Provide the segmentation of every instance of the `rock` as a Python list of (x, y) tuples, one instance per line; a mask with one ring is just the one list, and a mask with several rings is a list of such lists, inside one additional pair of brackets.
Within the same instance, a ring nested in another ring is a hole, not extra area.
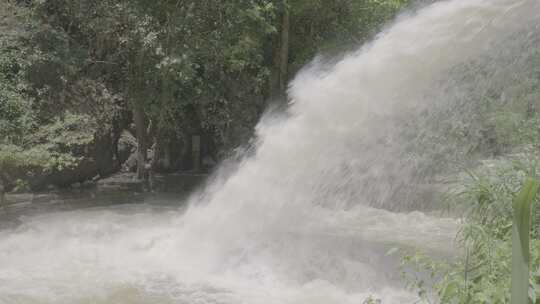
[(120, 136), (118, 143), (118, 150), (117, 154), (118, 156), (118, 160), (122, 165), (126, 163), (136, 151), (137, 145), (137, 141), (135, 137), (128, 131), (123, 131), (121, 135)]
[(41, 204), (55, 202), (59, 200), (60, 200), (61, 196), (57, 193), (42, 193), (38, 194), (34, 194), (31, 201), (32, 203)]
[(124, 163), (122, 167), (122, 172), (136, 172), (137, 170), (137, 156), (135, 152), (134, 151)]
[(97, 184), (98, 188), (102, 189), (111, 190), (125, 190), (139, 192), (143, 191), (143, 181), (137, 179), (135, 173), (120, 173), (101, 180)]

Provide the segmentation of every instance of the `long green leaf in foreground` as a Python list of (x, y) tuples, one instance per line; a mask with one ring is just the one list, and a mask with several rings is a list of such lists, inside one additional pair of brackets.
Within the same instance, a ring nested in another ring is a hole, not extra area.
[(514, 201), (514, 218), (512, 232), (512, 271), (511, 294), (511, 304), (530, 304), (528, 293), (529, 285), (529, 261), (530, 255), (529, 244), (529, 240), (531, 204), (534, 200), (540, 187), (540, 181), (533, 179), (528, 179)]

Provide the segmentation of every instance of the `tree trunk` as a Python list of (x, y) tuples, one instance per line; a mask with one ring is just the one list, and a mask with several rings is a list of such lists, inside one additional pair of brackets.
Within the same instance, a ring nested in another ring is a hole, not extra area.
[(0, 208), (3, 207), (3, 206), (5, 202), (5, 189), (2, 183), (0, 181)]
[(273, 40), (272, 61), (272, 70), (270, 82), (270, 99), (284, 100), (288, 78), (289, 45), (290, 41), (290, 14), (286, 3), (283, 2), (279, 21), (280, 21), (279, 29)]
[(288, 72), (289, 50), (289, 39), (290, 21), (290, 17), (288, 8), (284, 8), (282, 20), (281, 35), (281, 44), (279, 56), (280, 58), (280, 65), (279, 69), (280, 77), (280, 89), (283, 96), (286, 92), (288, 78)]
[(145, 165), (147, 161), (147, 143), (146, 137), (147, 129), (145, 120), (145, 116), (143, 108), (139, 104), (135, 104), (133, 110), (133, 117), (135, 125), (136, 130), (137, 146), (137, 179), (144, 179), (146, 168), (145, 170)]
[(535, 116), (536, 112), (536, 108), (535, 103), (536, 99), (534, 98), (529, 97), (528, 100), (527, 104), (527, 108), (526, 115), (527, 119), (533, 118)]

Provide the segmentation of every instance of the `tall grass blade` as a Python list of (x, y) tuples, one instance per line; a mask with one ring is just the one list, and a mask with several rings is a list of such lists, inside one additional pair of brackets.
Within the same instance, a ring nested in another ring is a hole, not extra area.
[(512, 232), (512, 271), (511, 294), (511, 304), (530, 304), (528, 293), (529, 285), (529, 260), (530, 256), (529, 247), (529, 240), (531, 204), (534, 200), (540, 187), (540, 181), (532, 179), (528, 179), (514, 201), (514, 218)]

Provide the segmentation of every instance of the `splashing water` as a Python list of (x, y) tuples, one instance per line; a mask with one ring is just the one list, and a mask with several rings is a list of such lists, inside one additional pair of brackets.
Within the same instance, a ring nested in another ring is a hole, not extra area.
[[(404, 195), (418, 177), (418, 163), (405, 152), (408, 142), (402, 131), (409, 121), (417, 121), (434, 105), (455, 102), (468, 79), (452, 76), (456, 68), (487, 57), (492, 59), (485, 65), (518, 72), (519, 64), (502, 64), (500, 58), (523, 58), (520, 46), (527, 46), (528, 32), (540, 32), (540, 0), (455, 0), (438, 2), (411, 15), (404, 15), (371, 43), (333, 65), (314, 63), (299, 74), (290, 87), (291, 104), (287, 119), (268, 116), (257, 126), (258, 141), (256, 150), (223, 178), (219, 176), (198, 195), (192, 197), (187, 211), (138, 205), (49, 214), (23, 218), (20, 227), (0, 231), (0, 303), (190, 303), (249, 304), (360, 303), (371, 294), (388, 303), (413, 303), (414, 297), (399, 286), (394, 261), (383, 254), (391, 246), (419, 247), (441, 255), (450, 250), (457, 223), (453, 220), (430, 217), (419, 212), (405, 213), (390, 212), (417, 197)], [(505, 51), (498, 47), (511, 40), (516, 47)]]

